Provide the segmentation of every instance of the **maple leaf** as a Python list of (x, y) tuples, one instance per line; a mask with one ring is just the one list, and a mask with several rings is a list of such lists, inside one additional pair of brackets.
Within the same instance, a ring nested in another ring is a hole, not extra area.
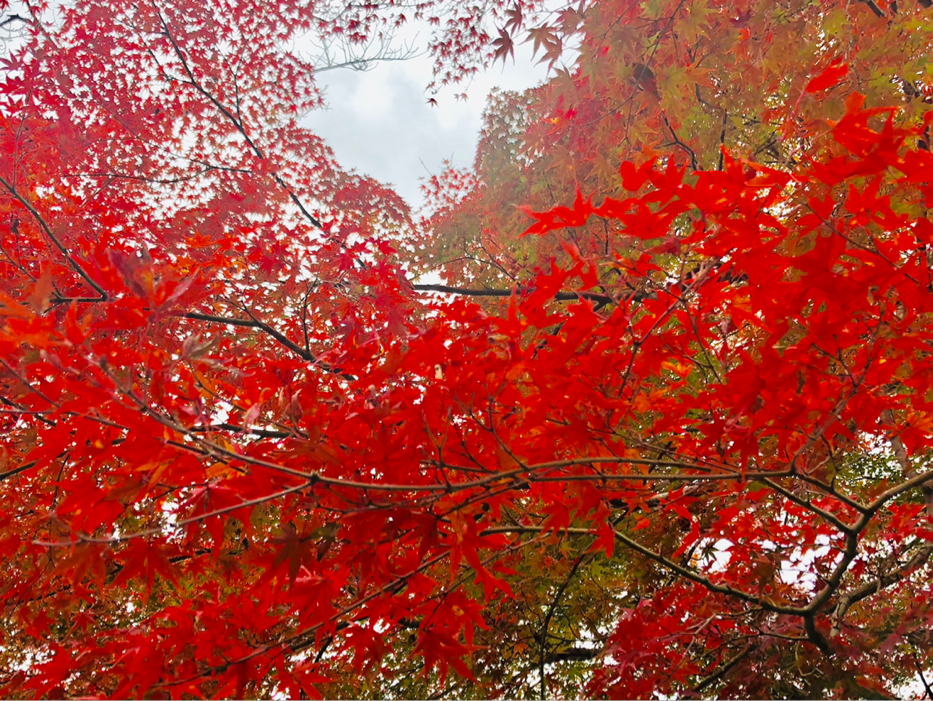
[(847, 74), (849, 69), (848, 64), (844, 62), (840, 59), (836, 59), (828, 66), (816, 76), (809, 80), (805, 88), (806, 93), (814, 93), (826, 90), (838, 84)]
[(562, 55), (563, 51), (563, 44), (557, 33), (556, 28), (548, 25), (541, 25), (527, 31), (528, 35), (527, 42), (533, 42), (533, 55), (538, 56), (539, 50), (544, 49), (542, 58), (538, 61), (539, 63), (548, 62), (548, 67), (552, 68)]
[(493, 41), (493, 44), (496, 48), (494, 55), (494, 61), (501, 58), (504, 62), (509, 55), (514, 59), (514, 43), (506, 28), (499, 29), (499, 38)]
[(504, 29), (506, 31), (517, 32), (521, 30), (523, 24), (524, 18), (520, 4), (517, 4), (505, 11), (507, 19)]
[(32, 292), (27, 301), (37, 315), (45, 312), (54, 289), (51, 268), (46, 268), (36, 282)]

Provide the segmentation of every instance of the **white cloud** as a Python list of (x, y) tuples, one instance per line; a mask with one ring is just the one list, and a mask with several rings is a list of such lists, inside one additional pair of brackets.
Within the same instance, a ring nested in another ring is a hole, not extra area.
[[(430, 173), (438, 173), (445, 159), (464, 167), (472, 162), (487, 96), (493, 87), (516, 90), (532, 87), (546, 78), (546, 67), (532, 63), (530, 46), (517, 46), (515, 63), (499, 64), (474, 79), (465, 89), (461, 86), (442, 90), (437, 97), (438, 107), (429, 106), (424, 88), (431, 80), (432, 59), (426, 55), (405, 60), (377, 63), (370, 71), (360, 72), (344, 69), (322, 72), (317, 78), (325, 91), (329, 109), (315, 112), (306, 117), (304, 123), (332, 147), (340, 163), (392, 185), (414, 208), (421, 204), (420, 181)], [(466, 91), (468, 101), (457, 100), (453, 95)], [(417, 27), (405, 33), (412, 37)]]

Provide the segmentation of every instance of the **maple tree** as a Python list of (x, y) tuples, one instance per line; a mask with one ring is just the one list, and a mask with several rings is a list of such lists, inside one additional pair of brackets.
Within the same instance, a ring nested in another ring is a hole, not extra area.
[[(932, 681), (933, 427), (933, 260), (930, 49), (933, 29), (927, 2), (577, 1), (553, 13), (540, 2), (341, 2), (217, 0), (80, 0), (70, 5), (0, 5), (25, 31), (3, 61), (0, 288), (0, 554), (3, 558), (0, 694), (19, 697), (365, 696), (878, 697)], [(459, 82), (527, 39), (554, 69), (554, 78), (525, 94), (494, 93), (473, 168), (447, 171), (427, 184), (431, 213), (419, 220), (388, 187), (344, 169), (299, 118), (322, 103), (312, 63), (290, 46), (306, 34), (358, 43), (392, 30), (407, 14), (434, 24), (437, 86)], [(418, 283), (411, 275), (439, 268), (445, 284)]]

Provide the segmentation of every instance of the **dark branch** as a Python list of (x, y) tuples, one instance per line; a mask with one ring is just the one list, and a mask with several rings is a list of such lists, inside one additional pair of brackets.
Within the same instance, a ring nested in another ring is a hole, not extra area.
[[(511, 290), (463, 288), (443, 285), (423, 284), (412, 284), (413, 289), (425, 292), (436, 292), (475, 297), (510, 297), (515, 293)], [(554, 295), (554, 299), (562, 301), (585, 299), (607, 303), (615, 301), (610, 295), (581, 291), (579, 292), (559, 292)]]
[(603, 654), (603, 650), (599, 649), (579, 648), (571, 648), (557, 652), (551, 652), (546, 655), (544, 659), (544, 664), (549, 664), (567, 661), (586, 661), (594, 659)]
[(24, 196), (18, 193), (14, 186), (0, 177), (0, 182), (13, 198), (29, 211), (36, 220), (49, 239), (65, 258), (69, 265), (100, 297), (99, 301), (106, 301), (109, 297), (102, 287), (96, 282), (90, 276), (61, 242), (41, 215)]
[(698, 693), (708, 686), (722, 679), (742, 660), (747, 657), (751, 650), (751, 646), (747, 646), (730, 660), (721, 666), (713, 673), (700, 682), (693, 690)]

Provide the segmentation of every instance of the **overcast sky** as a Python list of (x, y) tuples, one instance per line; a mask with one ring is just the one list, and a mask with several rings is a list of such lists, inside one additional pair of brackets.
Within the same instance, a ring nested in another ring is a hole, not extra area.
[(316, 78), (325, 89), (329, 109), (311, 113), (303, 122), (331, 145), (340, 163), (392, 185), (415, 208), (421, 203), (420, 179), (440, 171), (444, 160), (449, 159), (458, 167), (472, 163), (486, 97), (493, 87), (516, 90), (530, 87), (546, 79), (545, 65), (533, 65), (528, 45), (516, 47), (516, 63), (509, 60), (504, 69), (501, 63), (475, 78), (467, 89), (468, 101), (460, 101), (453, 96), (463, 88), (442, 90), (437, 96), (438, 107), (429, 106), (425, 89), (432, 77), (430, 56), (422, 56), (403, 61), (378, 63), (370, 71), (361, 72), (344, 69), (321, 72)]

